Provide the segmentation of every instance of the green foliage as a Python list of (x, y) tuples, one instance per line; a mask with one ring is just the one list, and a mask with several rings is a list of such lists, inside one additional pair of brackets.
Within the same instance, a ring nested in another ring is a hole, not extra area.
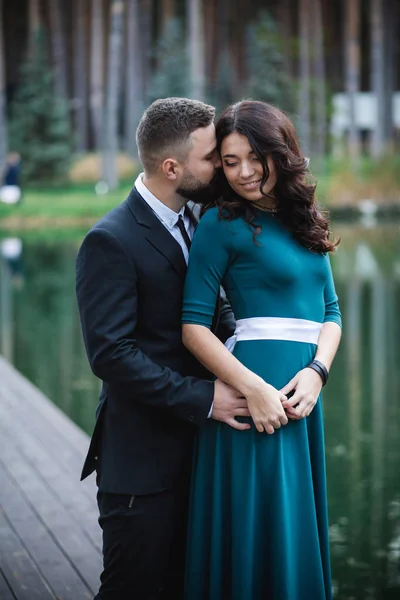
[(45, 39), (43, 33), (39, 33), (33, 50), (25, 63), (21, 68), (19, 86), (10, 109), (9, 133), (10, 147), (21, 154), (22, 162), (22, 176), (24, 181), (31, 183), (64, 181), (67, 177), (71, 155), (71, 139), (69, 131), (69, 122), (66, 102), (55, 97), (53, 82), (53, 76), (47, 60)]
[(249, 76), (246, 88), (246, 95), (254, 100), (260, 100), (268, 102), (288, 112), (293, 112), (296, 92), (294, 83), (285, 69), (282, 47), (283, 42), (273, 19), (267, 12), (263, 11), (258, 22), (248, 27), (247, 46), (248, 71)]
[(189, 93), (189, 64), (183, 27), (180, 19), (174, 18), (167, 23), (164, 33), (161, 36), (153, 55), (156, 67), (149, 86), (147, 101), (150, 103), (159, 98), (163, 98), (172, 96), (179, 97), (187, 97)]

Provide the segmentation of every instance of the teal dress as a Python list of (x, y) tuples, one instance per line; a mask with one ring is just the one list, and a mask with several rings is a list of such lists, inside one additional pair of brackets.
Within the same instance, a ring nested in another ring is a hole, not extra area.
[[(310, 416), (297, 422), (292, 420), (272, 435), (260, 434), (254, 426), (249, 431), (238, 431), (213, 419), (200, 429), (195, 450), (189, 519), (185, 595), (186, 600), (325, 600), (331, 598), (331, 588), (322, 407), (320, 398)], [(256, 222), (263, 227), (254, 244), (253, 233), (241, 217), (230, 222), (219, 219), (217, 209), (210, 209), (201, 220), (194, 237), (187, 274), (183, 311), (183, 322), (210, 327), (220, 286), (224, 287), (237, 321), (259, 317), (279, 317), (284, 324), (287, 319), (320, 324), (330, 321), (342, 324), (328, 257), (308, 250), (296, 241), (275, 215), (260, 211)], [(287, 339), (251, 339), (236, 342), (233, 352), (238, 360), (279, 390), (314, 358), (317, 343)]]

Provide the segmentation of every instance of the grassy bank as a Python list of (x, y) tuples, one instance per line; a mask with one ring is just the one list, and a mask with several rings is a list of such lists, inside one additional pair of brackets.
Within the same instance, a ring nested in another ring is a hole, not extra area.
[(351, 164), (349, 158), (334, 159), (330, 158), (325, 160), (319, 172), (314, 173), (318, 183), (317, 188), (317, 195), (321, 203), (328, 208), (335, 209), (356, 209), (360, 202), (371, 199), (378, 207), (400, 206), (400, 158), (396, 155), (390, 155), (377, 160), (365, 156), (360, 158), (356, 164)]
[(32, 229), (49, 227), (54, 228), (90, 225), (112, 208), (125, 199), (130, 189), (130, 184), (125, 184), (118, 189), (106, 195), (100, 196), (95, 193), (93, 186), (73, 186), (65, 188), (43, 189), (29, 189), (24, 191), (23, 196), (19, 204), (11, 206), (0, 203), (0, 229)]
[[(62, 188), (25, 189), (21, 202), (15, 206), (8, 206), (0, 203), (0, 231), (17, 233), (22, 231), (47, 230), (53, 235), (55, 231), (70, 229), (86, 230), (99, 218), (126, 198), (134, 179), (128, 179), (117, 190), (104, 195), (97, 195), (93, 184), (77, 184)], [(400, 214), (400, 158), (392, 156), (377, 162), (365, 157), (359, 161), (358, 165), (351, 167), (349, 160), (326, 160), (319, 173), (314, 173), (317, 180), (317, 196), (321, 205), (335, 213), (358, 213), (358, 207), (363, 200), (372, 200), (384, 215)]]

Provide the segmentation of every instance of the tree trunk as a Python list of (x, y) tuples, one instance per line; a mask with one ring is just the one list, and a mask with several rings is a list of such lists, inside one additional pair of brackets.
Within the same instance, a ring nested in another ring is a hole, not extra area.
[(160, 9), (159, 7), (161, 21), (160, 36), (164, 33), (167, 25), (170, 20), (175, 17), (175, 0), (162, 0)]
[(395, 61), (396, 33), (398, 30), (398, 20), (399, 8), (398, 3), (385, 2), (384, 5), (384, 27), (386, 43), (385, 48), (385, 56), (384, 60), (385, 66), (385, 71), (384, 76), (385, 82), (384, 103), (385, 101), (384, 114), (384, 137), (386, 149), (394, 151), (394, 126), (393, 103), (393, 95), (395, 87)]
[(125, 109), (124, 146), (126, 151), (133, 156), (137, 156), (135, 137), (136, 128), (143, 108), (144, 98), (141, 55), (142, 51), (140, 40), (139, 11), (138, 0), (127, 0), (126, 33), (126, 57), (125, 80)]
[(215, 57), (217, 53), (217, 46), (216, 33), (218, 28), (216, 16), (217, 14), (217, 8), (213, 0), (205, 0), (204, 7), (204, 18), (207, 25), (205, 29), (205, 63), (206, 79), (208, 83), (212, 80), (215, 74)]
[(139, 0), (140, 14), (140, 24), (142, 48), (141, 47), (142, 73), (142, 85), (146, 95), (148, 91), (152, 73), (151, 62), (151, 49), (153, 48), (152, 39), (152, 15), (153, 5), (152, 0)]
[(383, 5), (382, 0), (371, 0), (370, 6), (371, 22), (371, 78), (372, 90), (376, 104), (376, 123), (372, 138), (371, 154), (375, 157), (379, 157), (384, 152), (384, 129), (385, 89), (384, 74), (385, 70), (384, 59), (383, 20)]
[(355, 98), (360, 88), (360, 4), (359, 0), (347, 0), (346, 6), (345, 31), (345, 70), (346, 92), (348, 97), (349, 115), (349, 151), (351, 159), (353, 163), (359, 157), (360, 151), (360, 135), (356, 123), (356, 117)]
[[(3, 13), (3, 0), (0, 0), (0, 177), (2, 178), (4, 166), (5, 166), (7, 154), (7, 125), (6, 102), (6, 88), (5, 65), (5, 52), (3, 32), (3, 21), (2, 17)], [(1, 179), (0, 184), (1, 186)]]
[(232, 63), (232, 53), (230, 47), (230, 33), (229, 22), (230, 8), (228, 0), (220, 0), (216, 5), (216, 16), (217, 24), (215, 32), (216, 34), (216, 44), (217, 52), (214, 60), (216, 68), (215, 79), (213, 87), (214, 96), (213, 100), (217, 107), (217, 113), (226, 105), (232, 102), (235, 96), (234, 91), (237, 86), (237, 81), (236, 72)]
[(88, 127), (87, 120), (87, 105), (86, 101), (87, 95), (87, 65), (86, 40), (86, 28), (85, 28), (87, 9), (87, 0), (75, 0), (73, 6), (73, 19), (74, 25), (73, 32), (74, 38), (73, 49), (74, 53), (73, 58), (73, 82), (74, 94), (73, 103), (75, 127), (76, 147), (77, 152), (86, 152), (88, 148), (87, 131)]
[(29, 0), (29, 33), (36, 33), (39, 28), (40, 24), (40, 0)]
[(104, 64), (104, 42), (103, 19), (103, 4), (102, 0), (92, 0), (91, 5), (91, 37), (90, 60), (90, 119), (95, 150), (99, 151), (102, 146), (103, 116), (104, 92), (104, 78), (103, 74)]
[(118, 144), (118, 102), (120, 87), (121, 51), (123, 34), (124, 16), (125, 5), (123, 0), (112, 0), (110, 11), (109, 32), (108, 64), (107, 73), (107, 87), (104, 142), (103, 159), (103, 177), (111, 190), (116, 188), (118, 184), (117, 162)]
[(230, 12), (229, 7), (229, 0), (221, 0), (216, 4), (216, 9), (217, 25), (216, 32), (219, 49), (218, 55), (219, 56), (225, 52), (229, 52), (229, 43), (230, 39), (229, 32), (229, 16)]
[(40, 25), (40, 4), (39, 0), (29, 0), (28, 11), (28, 17), (29, 21), (28, 26), (28, 52), (31, 57), (33, 53), (36, 46), (36, 40)]
[(205, 62), (203, 8), (201, 0), (188, 0), (187, 7), (188, 37), (188, 48), (190, 64), (190, 76), (191, 82), (190, 86), (191, 92), (191, 97), (200, 100), (204, 100), (205, 94)]
[(278, 9), (278, 16), (280, 24), (280, 30), (284, 42), (282, 46), (284, 53), (284, 64), (286, 72), (293, 76), (292, 49), (292, 11), (291, 0), (281, 0)]
[(323, 24), (321, 0), (313, 0), (312, 4), (313, 51), (313, 68), (315, 83), (315, 138), (314, 149), (315, 157), (318, 163), (318, 167), (321, 169), (326, 152), (326, 134), (327, 128), (326, 105), (325, 63), (325, 59), (323, 35)]
[(60, 0), (49, 0), (50, 34), (54, 72), (54, 83), (56, 95), (60, 98), (67, 99), (67, 81), (66, 62), (65, 58), (66, 54), (66, 48), (64, 30), (62, 20), (62, 12), (60, 4)]
[(245, 23), (247, 19), (247, 11), (242, 0), (235, 0), (231, 10), (235, 13), (235, 18), (232, 22), (231, 27), (231, 38), (236, 41), (231, 47), (232, 57), (235, 73), (236, 73), (234, 94), (235, 98), (242, 95), (243, 86), (246, 85), (247, 79), (247, 66), (246, 62), (247, 56), (243, 49), (246, 48), (247, 40)]
[(299, 31), (300, 37), (299, 60), (299, 75), (300, 79), (299, 86), (299, 113), (300, 117), (299, 128), (300, 137), (303, 148), (303, 152), (309, 153), (311, 149), (311, 133), (310, 110), (310, 75), (309, 52), (309, 45), (310, 25), (309, 21), (310, 9), (310, 4), (309, 0), (299, 0)]

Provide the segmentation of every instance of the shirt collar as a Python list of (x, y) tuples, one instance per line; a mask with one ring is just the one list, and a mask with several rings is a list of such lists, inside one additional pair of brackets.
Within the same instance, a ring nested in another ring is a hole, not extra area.
[(160, 201), (145, 185), (142, 180), (143, 174), (142, 172), (136, 179), (135, 184), (136, 189), (167, 229), (171, 230), (176, 224), (180, 215), (184, 215), (185, 206), (177, 213)]

